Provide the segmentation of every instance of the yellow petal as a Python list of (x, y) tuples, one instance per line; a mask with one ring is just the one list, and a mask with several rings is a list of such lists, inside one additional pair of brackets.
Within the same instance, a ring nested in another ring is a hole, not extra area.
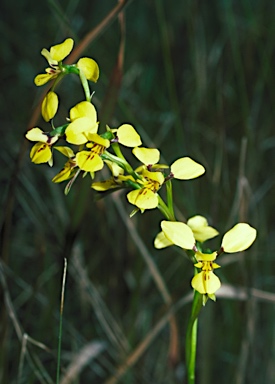
[(113, 179), (109, 179), (101, 182), (96, 182), (92, 183), (91, 188), (95, 189), (94, 190), (102, 192), (105, 191), (116, 188), (117, 188), (120, 186), (116, 183), (115, 183)]
[(184, 157), (177, 160), (171, 165), (171, 171), (176, 179), (185, 180), (187, 180), (199, 177), (201, 175), (205, 172), (205, 168), (200, 164), (188, 157)]
[(222, 267), (216, 263), (212, 263), (212, 268), (215, 269)]
[(43, 48), (41, 52), (41, 56), (42, 54), (46, 59), (48, 61), (49, 65), (53, 67), (53, 66), (57, 66), (58, 65), (58, 61), (56, 61), (56, 60), (52, 58), (51, 53), (45, 48)]
[(74, 157), (74, 153), (72, 149), (70, 147), (64, 146), (56, 146), (53, 148), (57, 150), (61, 153), (67, 157), (70, 158)]
[(230, 253), (239, 252), (247, 249), (255, 240), (257, 235), (257, 231), (247, 223), (239, 223), (226, 233), (223, 238), (221, 247), (223, 248), (225, 252)]
[(43, 143), (39, 142), (41, 143), (36, 143), (32, 148), (30, 154), (31, 161), (37, 164), (45, 163), (50, 161), (52, 157), (52, 155), (51, 148), (45, 143)]
[(216, 229), (210, 226), (208, 226), (200, 229), (194, 230), (192, 229), (195, 239), (200, 242), (204, 242), (209, 239), (211, 239), (217, 236), (219, 233)]
[(154, 241), (154, 244), (155, 248), (160, 249), (173, 245), (173, 244), (165, 235), (163, 231), (161, 231), (156, 237)]
[(63, 181), (67, 180), (72, 177), (72, 164), (68, 161), (65, 165), (63, 169), (52, 179), (52, 182), (57, 183), (59, 183)]
[(76, 154), (76, 162), (79, 168), (84, 171), (89, 172), (95, 172), (102, 169), (104, 165), (103, 161), (98, 154), (94, 153), (90, 151), (81, 151)]
[(44, 99), (42, 103), (41, 112), (44, 119), (47, 122), (52, 119), (55, 115), (57, 111), (58, 107), (58, 97), (56, 93), (52, 91), (48, 92)]
[(116, 177), (117, 177), (124, 174), (124, 170), (117, 164), (112, 161), (108, 160), (105, 160), (105, 162), (109, 168), (112, 173), (113, 176)]
[(69, 55), (73, 48), (74, 43), (73, 39), (69, 38), (67, 38), (63, 43), (55, 45), (50, 48), (50, 54), (52, 59), (58, 62), (62, 61), (63, 59)]
[(174, 244), (182, 248), (187, 249), (191, 249), (194, 247), (195, 243), (195, 239), (192, 231), (189, 226), (181, 222), (163, 221), (161, 223), (161, 227), (166, 237)]
[(214, 293), (220, 288), (221, 284), (219, 279), (212, 271), (208, 272), (206, 272), (202, 271), (194, 276), (191, 282), (192, 287), (200, 293), (203, 294), (212, 294)]
[(143, 209), (153, 209), (157, 207), (158, 205), (158, 198), (156, 194), (150, 190), (146, 188), (144, 188), (140, 189), (134, 190), (127, 194), (127, 198), (130, 203), (137, 206), (138, 208)]
[(214, 252), (210, 254), (203, 253), (199, 251), (197, 251), (195, 255), (197, 260), (200, 261), (213, 261), (215, 260), (217, 256), (217, 252)]
[(86, 57), (78, 60), (77, 65), (77, 66), (84, 74), (87, 80), (94, 81), (92, 82), (97, 82), (97, 81), (99, 77), (99, 69), (98, 65), (95, 60)]
[(103, 138), (99, 135), (96, 133), (90, 133), (89, 131), (88, 136), (88, 138), (92, 143), (87, 144), (87, 147), (92, 147), (93, 145), (93, 143), (99, 144), (101, 146), (107, 148), (110, 146), (110, 141), (107, 139)]
[(133, 149), (133, 153), (143, 164), (148, 165), (155, 164), (159, 161), (160, 157), (160, 153), (158, 149), (152, 148), (137, 147)]
[(52, 74), (47, 73), (43, 74), (39, 74), (35, 77), (34, 82), (36, 86), (41, 86), (45, 84), (51, 80), (57, 77), (59, 75), (57, 74)]
[(119, 143), (120, 143), (125, 146), (130, 147), (137, 147), (142, 144), (141, 140), (139, 135), (134, 128), (134, 127), (128, 124), (123, 124), (118, 128), (117, 133)]
[(73, 121), (79, 118), (84, 117), (85, 117), (91, 120), (91, 125), (95, 125), (97, 121), (97, 113), (95, 108), (93, 104), (87, 101), (82, 101), (74, 106), (74, 107), (70, 109), (70, 120)]
[(141, 191), (141, 189), (135, 189), (137, 190), (133, 190), (127, 194), (127, 198), (130, 203), (134, 205), (136, 205), (136, 201)]
[(97, 126), (95, 126), (91, 125), (91, 122), (89, 118), (85, 117), (82, 117), (75, 120), (71, 123), (68, 126), (65, 131), (66, 137), (66, 141), (72, 144), (80, 145), (85, 143), (89, 140), (88, 139), (87, 135), (90, 130), (97, 129)]
[(158, 172), (151, 172), (146, 169), (142, 171), (142, 176), (153, 181), (159, 182), (160, 186), (164, 183), (165, 178), (163, 174), (164, 173)]
[(198, 268), (202, 268), (203, 264), (201, 261), (195, 264), (193, 265)]
[(40, 128), (36, 127), (37, 128), (33, 128), (28, 131), (25, 136), (28, 140), (33, 141), (45, 142), (45, 144), (48, 140), (48, 137)]
[(198, 215), (197, 215), (187, 220), (187, 225), (192, 229), (195, 239), (200, 242), (203, 242), (214, 237), (218, 235), (219, 233), (216, 229), (210, 226), (208, 226), (208, 223), (205, 217)]
[(191, 229), (194, 229), (202, 227), (208, 226), (208, 222), (206, 218), (202, 216), (198, 215), (188, 218), (187, 225), (191, 227)]

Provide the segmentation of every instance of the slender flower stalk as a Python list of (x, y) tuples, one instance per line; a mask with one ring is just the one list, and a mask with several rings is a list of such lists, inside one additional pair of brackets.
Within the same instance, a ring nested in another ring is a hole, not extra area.
[(170, 180), (168, 180), (165, 185), (166, 185), (167, 200), (167, 204), (168, 208), (171, 213), (172, 221), (176, 220), (175, 219), (174, 209), (173, 198), (172, 181)]
[(188, 384), (195, 384), (196, 355), (197, 349), (197, 340), (198, 322), (198, 318), (200, 311), (202, 307), (202, 296), (196, 291), (194, 291), (194, 295), (193, 297), (191, 313), (188, 324), (187, 328), (186, 337), (185, 349), (186, 355), (186, 362), (187, 372)]
[(158, 197), (158, 208), (160, 211), (164, 216), (167, 220), (171, 220), (171, 221), (175, 220), (174, 216), (174, 212), (173, 210), (171, 211), (168, 206), (164, 203), (163, 199), (159, 196)]

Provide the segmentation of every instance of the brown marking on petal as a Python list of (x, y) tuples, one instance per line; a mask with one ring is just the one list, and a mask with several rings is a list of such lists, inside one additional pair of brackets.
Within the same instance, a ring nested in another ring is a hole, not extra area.
[(91, 152), (91, 153), (87, 158), (87, 160), (93, 160), (94, 156), (95, 158), (95, 153)]
[(105, 147), (97, 143), (94, 143), (91, 149), (91, 151), (99, 155), (103, 154), (103, 153), (105, 149)]
[(159, 190), (160, 186), (160, 184), (156, 181), (150, 179), (146, 177), (145, 176), (146, 182), (146, 188), (150, 190), (155, 193)]
[(44, 150), (47, 146), (47, 144), (43, 144), (37, 151), (37, 153), (38, 153)]

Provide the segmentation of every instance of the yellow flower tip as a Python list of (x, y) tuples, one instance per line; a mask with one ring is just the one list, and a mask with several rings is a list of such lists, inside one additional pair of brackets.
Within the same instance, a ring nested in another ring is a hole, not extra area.
[(220, 288), (221, 284), (221, 283), (218, 277), (211, 271), (202, 271), (200, 272), (194, 276), (191, 282), (192, 287), (196, 290), (201, 294), (207, 294), (212, 295)]
[(59, 103), (57, 94), (55, 92), (51, 91), (47, 93), (47, 94), (43, 100), (42, 104), (41, 111), (43, 117), (46, 122), (50, 121), (55, 115), (57, 111), (58, 107), (58, 103)]
[(184, 223), (181, 222), (163, 221), (162, 220), (161, 225), (162, 230), (167, 238), (169, 240), (174, 244), (184, 249), (189, 249), (189, 250), (193, 249), (193, 248), (195, 244), (195, 239), (192, 231), (191, 228)]
[(67, 38), (65, 41), (60, 44), (55, 45), (50, 48), (50, 55), (51, 59), (57, 62), (59, 62), (69, 55), (73, 48), (74, 42), (72, 38)]
[(208, 298), (215, 302), (216, 302), (216, 298), (215, 294), (208, 294), (206, 298), (207, 299)]
[(137, 147), (132, 150), (133, 153), (143, 164), (148, 165), (156, 164), (159, 160), (160, 158), (160, 154), (159, 150), (154, 148)]
[(125, 146), (130, 147), (137, 147), (141, 145), (142, 144), (140, 136), (136, 131), (132, 125), (128, 124), (123, 124), (118, 128), (116, 133), (118, 138), (119, 143), (120, 143)]
[(83, 72), (86, 79), (94, 82), (98, 82), (97, 81), (99, 77), (99, 67), (95, 60), (94, 60), (90, 58), (84, 57), (80, 59), (79, 59), (77, 63), (77, 67)]
[(257, 230), (246, 223), (239, 223), (236, 225), (224, 235), (221, 246), (224, 252), (231, 253), (240, 252), (245, 250), (250, 247), (255, 240), (257, 235)]
[(205, 173), (205, 168), (200, 164), (188, 157), (184, 157), (177, 160), (171, 165), (171, 171), (174, 176), (174, 178), (182, 180), (187, 180), (199, 177), (200, 176), (204, 173)]

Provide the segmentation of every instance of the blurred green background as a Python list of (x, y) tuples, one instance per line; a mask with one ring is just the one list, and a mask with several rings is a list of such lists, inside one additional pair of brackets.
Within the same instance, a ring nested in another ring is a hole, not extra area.
[[(75, 39), (76, 45), (105, 18), (118, 2), (111, 0), (23, 1), (15, 3), (3, 0), (1, 4), (1, 91), (0, 95), (1, 125), (1, 248), (0, 383), (55, 383), (61, 283), (65, 256), (69, 262), (65, 296), (62, 353), (62, 383), (141, 383), (172, 384), (185, 383), (184, 340), (190, 309), (189, 295), (192, 266), (175, 247), (160, 251), (154, 250), (153, 243), (162, 215), (157, 211), (148, 211), (128, 219), (132, 208), (126, 202), (125, 193), (118, 193), (96, 202), (88, 178), (76, 182), (68, 197), (63, 195), (64, 185), (53, 185), (51, 179), (61, 167), (61, 159), (57, 156), (54, 168), (31, 164), (29, 157), (30, 144), (23, 138), (43, 90), (35, 87), (32, 79), (46, 67), (46, 61), (40, 54), (41, 49), (59, 43), (69, 36)], [(197, 374), (199, 384), (213, 383), (260, 384), (274, 382), (275, 337), (274, 316), (275, 265), (274, 261), (275, 241), (274, 233), (275, 95), (274, 63), (275, 55), (275, 3), (267, 0), (175, 1), (131, 0), (125, 9), (125, 50), (122, 81), (117, 99), (110, 99), (110, 81), (120, 45), (120, 29), (117, 17), (102, 30), (81, 55), (92, 57), (99, 63), (101, 72), (99, 82), (92, 87), (100, 118), (104, 120), (107, 102), (116, 104), (108, 115), (109, 124), (114, 127), (126, 122), (132, 123), (142, 136), (144, 145), (160, 147), (164, 162), (171, 164), (177, 157), (190, 156), (207, 167), (206, 175), (194, 181), (173, 182), (178, 220), (202, 213), (222, 234), (239, 221), (246, 221), (258, 229), (258, 238), (252, 248), (243, 254), (223, 255), (219, 262), (223, 267), (217, 273), (224, 284), (215, 303), (207, 303), (200, 316)], [(169, 364), (170, 333), (166, 306), (175, 302), (179, 347), (179, 360)], [(64, 118), (68, 114), (67, 109), (83, 98), (77, 83), (66, 79), (63, 84)], [(158, 270), (166, 289), (157, 285), (154, 267)], [(220, 237), (210, 242), (214, 249), (219, 246)], [(47, 126), (40, 118), (37, 124), (45, 130)]]

